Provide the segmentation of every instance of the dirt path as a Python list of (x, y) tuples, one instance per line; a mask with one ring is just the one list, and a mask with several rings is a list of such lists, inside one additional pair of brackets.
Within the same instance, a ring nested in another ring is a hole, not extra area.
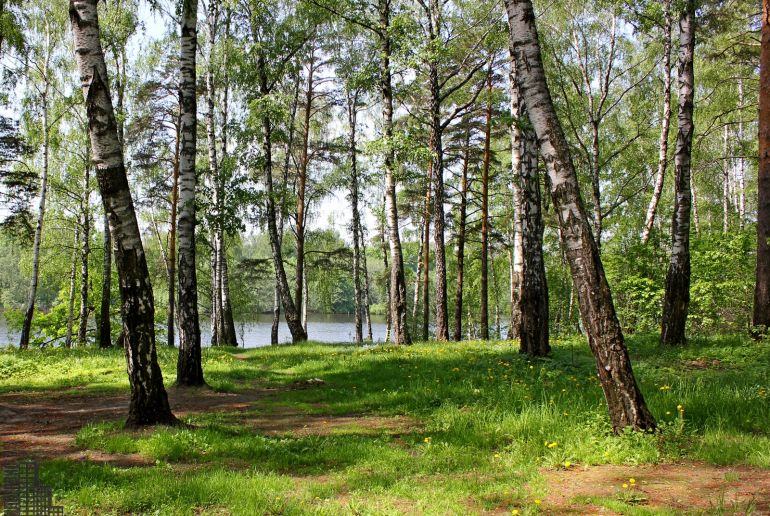
[(566, 470), (545, 470), (541, 472), (546, 480), (549, 493), (542, 502), (544, 512), (555, 514), (616, 514), (592, 498), (615, 499), (633, 505), (650, 509), (667, 509), (677, 514), (691, 513), (770, 514), (770, 471), (743, 466), (720, 467), (696, 462), (686, 462), (679, 464), (671, 464), (628, 466), (609, 465), (582, 467), (576, 466)]
[[(60, 458), (114, 463), (120, 465), (142, 465), (152, 463), (149, 459), (138, 454), (110, 454), (88, 450), (82, 450), (75, 445), (75, 436), (82, 427), (90, 423), (108, 421), (119, 421), (125, 419), (129, 400), (127, 395), (107, 395), (79, 394), (70, 392), (64, 393), (12, 393), (0, 395), (0, 466), (23, 457), (39, 459)], [(206, 412), (235, 412), (248, 410), (254, 402), (274, 395), (277, 390), (263, 387), (250, 389), (241, 393), (220, 393), (206, 388), (182, 389), (170, 387), (167, 392), (172, 409), (177, 416)]]

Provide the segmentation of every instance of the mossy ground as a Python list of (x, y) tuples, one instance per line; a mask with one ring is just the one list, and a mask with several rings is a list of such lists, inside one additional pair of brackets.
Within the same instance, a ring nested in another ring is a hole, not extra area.
[[(304, 344), (247, 350), (205, 349), (203, 370), (212, 389), (245, 400), (234, 409), (218, 401), (180, 410), (188, 427), (124, 432), (120, 421), (111, 416), (74, 430), (76, 447), (104, 454), (133, 454), (146, 463), (135, 465), (48, 456), (42, 465), (43, 477), (68, 512), (188, 514), (380, 514), (513, 513), (557, 512), (567, 504), (618, 513), (679, 513), (681, 508), (661, 497), (642, 496), (642, 487), (622, 488), (621, 472), (604, 480), (611, 489), (555, 502), (560, 483), (615, 464), (633, 476), (635, 467), (646, 468), (645, 486), (654, 479), (654, 465), (681, 464), (739, 468), (720, 475), (732, 486), (755, 473), (770, 478), (770, 406), (768, 402), (770, 347), (739, 336), (695, 339), (682, 349), (662, 349), (651, 335), (627, 339), (637, 378), (661, 429), (654, 435), (631, 433), (612, 436), (601, 389), (595, 377), (592, 358), (583, 339), (556, 341), (552, 358), (534, 359), (518, 354), (515, 342), (425, 343), (407, 347)], [(128, 387), (121, 350), (0, 351), (0, 405), (24, 409), (9, 402), (20, 391), (30, 396), (87, 397), (94, 400), (125, 395)], [(691, 510), (754, 510), (763, 500), (708, 500)], [(173, 380), (176, 351), (161, 347), (158, 355), (168, 383)]]

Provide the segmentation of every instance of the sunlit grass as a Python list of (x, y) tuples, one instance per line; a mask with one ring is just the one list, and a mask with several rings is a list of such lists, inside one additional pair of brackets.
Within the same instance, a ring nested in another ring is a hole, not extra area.
[[(570, 469), (593, 464), (640, 464), (692, 459), (718, 464), (746, 464), (770, 469), (768, 347), (738, 336), (695, 340), (683, 349), (661, 349), (653, 337), (630, 337), (629, 348), (641, 388), (660, 425), (659, 433), (612, 435), (602, 392), (594, 375), (592, 358), (582, 338), (556, 342), (552, 359), (534, 359), (519, 354), (514, 342), (426, 343), (408, 347), (380, 346), (364, 349), (348, 345), (307, 344), (248, 350), (207, 349), (203, 354), (208, 384), (223, 390), (281, 387), (273, 397), (257, 400), (245, 414), (197, 414), (186, 419), (191, 427), (124, 432), (117, 421), (82, 428), (76, 440), (81, 447), (113, 453), (140, 453), (156, 466), (125, 468), (58, 461), (44, 465), (44, 471), (59, 500), (73, 511), (98, 507), (108, 512), (150, 512), (188, 514), (194, 510), (214, 512), (222, 508), (233, 514), (276, 513), (286, 514), (397, 513), (408, 511), (430, 514), (504, 509), (537, 512), (535, 501), (548, 493), (538, 468)], [(0, 391), (68, 389), (124, 392), (128, 389), (120, 350), (52, 350), (0, 353)], [(248, 417), (269, 417), (287, 410), (309, 414), (359, 416), (362, 423), (319, 434), (261, 433), (248, 424)], [(398, 416), (417, 422), (399, 430), (366, 428), (365, 416)], [(158, 355), (168, 383), (173, 379), (176, 350), (161, 348)], [(611, 509), (647, 514), (629, 500), (611, 499), (599, 504)], [(318, 378), (323, 384), (291, 389), (295, 383)]]

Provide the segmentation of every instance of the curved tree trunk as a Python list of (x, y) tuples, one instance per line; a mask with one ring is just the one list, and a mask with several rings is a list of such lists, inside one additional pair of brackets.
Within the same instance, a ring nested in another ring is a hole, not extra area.
[(70, 0), (70, 17), (75, 45), (75, 53), (88, 115), (91, 146), (98, 182), (115, 247), (115, 256), (121, 293), (124, 342), (131, 393), (127, 426), (131, 427), (154, 424), (173, 424), (178, 422), (171, 412), (156, 355), (155, 342), (153, 293), (138, 224), (124, 166), (122, 150), (117, 135), (117, 125), (108, 88), (107, 70), (99, 37), (99, 27), (97, 11), (97, 0)]
[[(272, 172), (272, 123), (267, 113), (262, 119), (262, 144), (264, 175), (266, 191), (266, 216), (273, 264), (276, 277), (276, 284), (284, 310), (285, 317), (294, 343), (301, 342), (307, 340), (307, 335), (302, 325), (299, 307), (294, 303), (283, 262), (280, 236), (278, 230)], [(264, 54), (258, 57), (258, 70), (260, 85), (260, 94), (265, 97), (271, 93), (267, 73), (267, 65)]]
[(49, 53), (47, 48), (45, 62), (45, 83), (42, 97), (43, 109), (43, 162), (37, 220), (33, 244), (32, 276), (30, 282), (30, 291), (22, 325), (19, 349), (28, 349), (31, 333), (31, 326), (35, 308), (40, 266), (40, 251), (45, 214), (48, 183), (50, 138), (48, 97), (50, 89), (48, 78)]
[(761, 31), (760, 71), (759, 92), (759, 129), (758, 133), (759, 151), (758, 180), (757, 246), (756, 281), (754, 296), (753, 321), (755, 328), (755, 336), (762, 337), (770, 327), (770, 0), (762, 0), (763, 9)]
[(196, 73), (197, 31), (197, 0), (182, 0), (181, 31), (180, 82), (179, 94), (180, 104), (181, 134), (179, 186), (178, 259), (179, 345), (179, 353), (177, 365), (177, 384), (184, 386), (205, 385), (201, 361), (201, 341), (198, 308), (195, 239), (196, 215), (195, 209), (196, 175), (195, 166), (196, 154), (197, 118)]
[(668, 142), (671, 114), (671, 63), (672, 29), (671, 0), (664, 0), (663, 53), (663, 64), (664, 68), (663, 81), (664, 85), (663, 92), (663, 114), (659, 144), (659, 151), (658, 168), (652, 197), (649, 204), (641, 240), (644, 245), (648, 242), (655, 219), (657, 207), (660, 200), (664, 184), (666, 170), (667, 166)]
[(672, 252), (666, 280), (666, 286), (663, 304), (661, 342), (668, 345), (678, 345), (686, 343), (685, 333), (690, 297), (690, 221), (692, 201), (691, 184), (691, 156), (693, 135), (694, 81), (693, 63), (695, 42), (695, 9), (694, 0), (688, 0), (679, 22), (680, 32), (680, 43), (678, 63), (678, 92), (679, 102), (678, 129), (675, 156), (675, 203), (672, 221)]
[(596, 361), (598, 377), (606, 399), (613, 428), (617, 433), (627, 426), (641, 431), (655, 429), (655, 422), (636, 383), (620, 325), (617, 318), (611, 294), (578, 185), (577, 175), (573, 165), (567, 141), (553, 105), (542, 62), (533, 6), (531, 0), (505, 0), (511, 31), (511, 40), (515, 61), (518, 88), (538, 139), (542, 159), (546, 164), (550, 180), (549, 184), (574, 282), (577, 288), (582, 318), (588, 334), (590, 347)]

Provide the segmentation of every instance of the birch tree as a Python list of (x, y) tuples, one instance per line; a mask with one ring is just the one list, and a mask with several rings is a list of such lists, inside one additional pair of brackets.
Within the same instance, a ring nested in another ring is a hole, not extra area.
[(691, 177), (691, 164), (693, 133), (694, 87), (695, 11), (695, 0), (688, 0), (679, 18), (678, 94), (679, 104), (677, 141), (674, 159), (675, 169), (675, 201), (672, 222), (672, 239), (671, 256), (666, 279), (666, 286), (663, 304), (661, 342), (668, 345), (680, 345), (685, 343), (685, 333), (690, 297), (690, 223), (692, 202)]
[(550, 189), (574, 283), (577, 289), (582, 318), (597, 367), (597, 374), (605, 396), (613, 428), (617, 433), (628, 427), (638, 430), (652, 431), (656, 425), (635, 380), (627, 350), (597, 247), (579, 189), (577, 177), (563, 129), (554, 109), (543, 66), (533, 6), (531, 0), (506, 0), (505, 4), (512, 35), (511, 40), (518, 88), (538, 139), (540, 153), (547, 169)]
[(177, 420), (171, 412), (156, 355), (155, 343), (153, 294), (139, 228), (126, 174), (121, 146), (117, 136), (117, 124), (108, 85), (107, 69), (100, 40), (97, 7), (97, 0), (69, 0), (69, 10), (77, 65), (89, 120), (89, 133), (96, 175), (105, 211), (108, 213), (109, 229), (112, 234), (121, 295), (124, 343), (131, 394), (126, 426), (133, 427), (156, 424), (175, 424)]

